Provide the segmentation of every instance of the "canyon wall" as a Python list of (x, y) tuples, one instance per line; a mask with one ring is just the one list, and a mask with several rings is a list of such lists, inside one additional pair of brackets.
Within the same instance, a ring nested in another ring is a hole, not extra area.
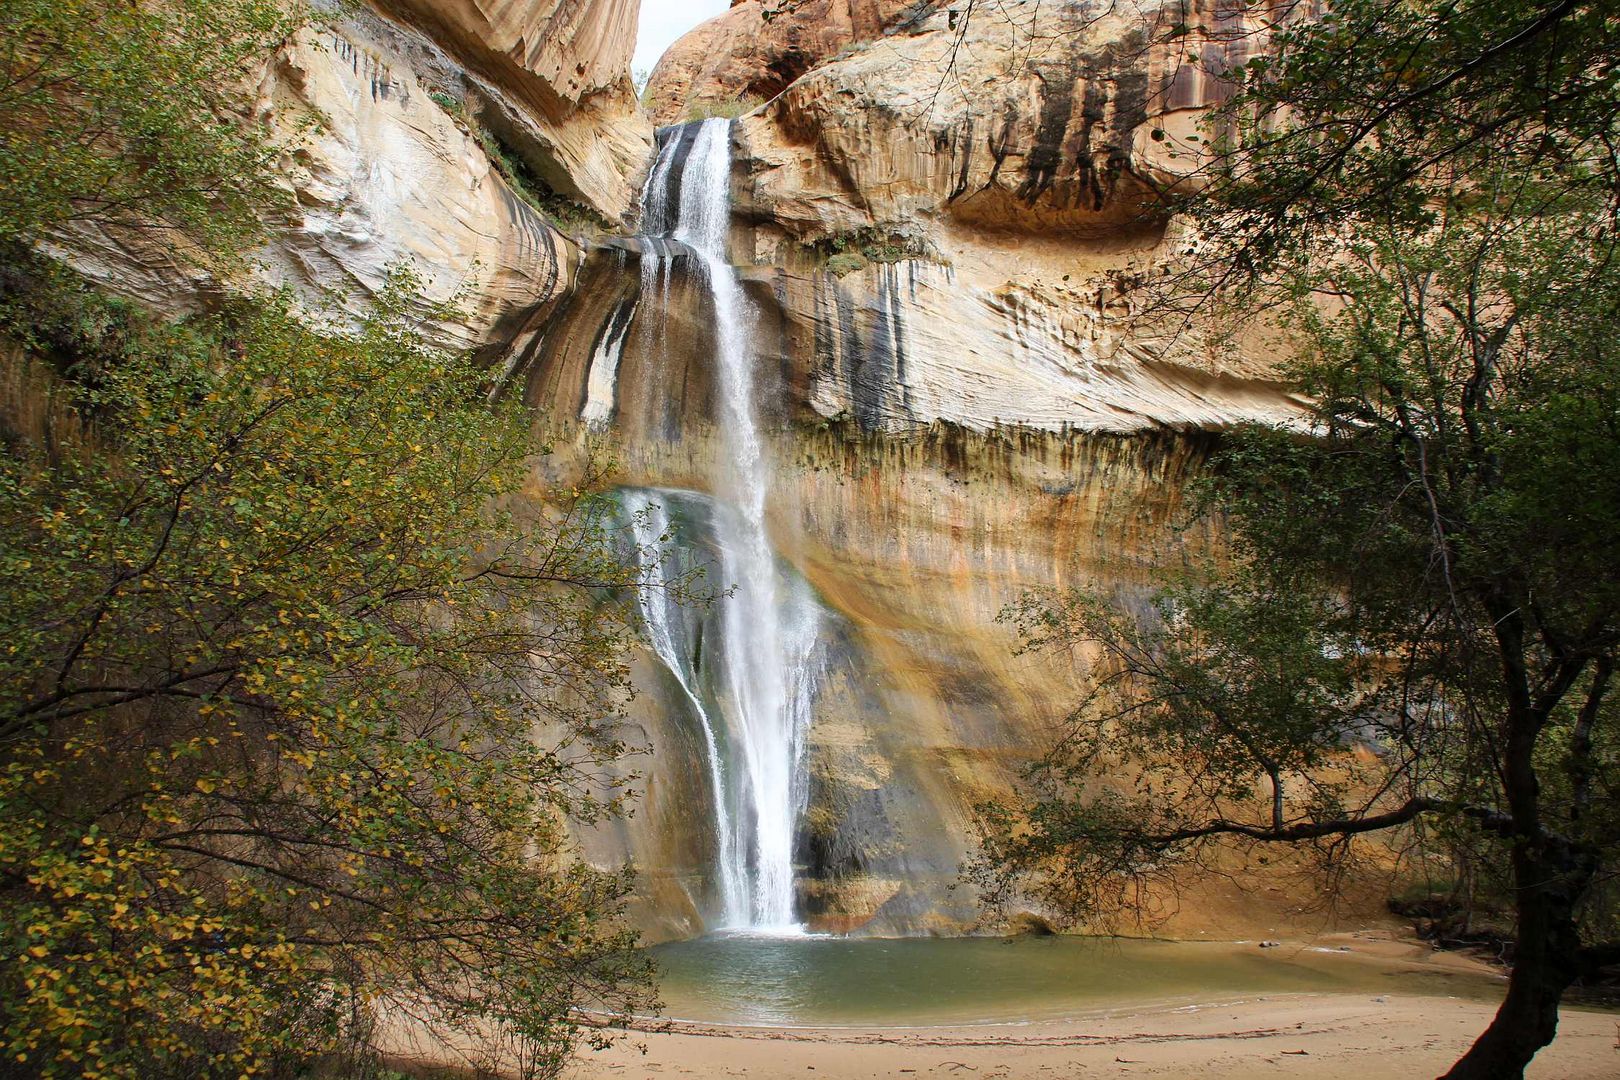
[[(296, 289), (310, 307), (359, 302), (385, 285), (391, 267), (409, 267), (419, 275), (425, 314), (447, 301), (459, 304), (458, 314), (430, 321), (441, 343), (456, 347), (503, 346), (512, 315), (566, 296), (582, 256), (581, 229), (563, 225), (520, 194), (505, 171), (511, 162), (560, 206), (596, 216), (604, 228), (623, 226), (651, 150), (651, 125), (637, 102), (627, 71), (638, 6), (633, 0), (541, 0), (518, 4), (463, 0), (388, 0), (373, 9), (354, 4), (323, 13), (320, 24), (295, 36), (243, 78), (241, 122), (263, 126), (285, 149), (277, 171), (287, 198), (262, 247), (248, 254), (252, 272), (264, 283)], [(196, 309), (229, 285), (176, 261), (167, 240), (136, 230), (76, 230), (57, 249), (87, 275), (165, 311)]]
[[(655, 72), (647, 98), (665, 119), (754, 93), (772, 98), (735, 120), (732, 254), (752, 303), (759, 406), (775, 464), (771, 539), (822, 600), (828, 656), (808, 740), (809, 795), (798, 844), (800, 910), (813, 929), (867, 933), (958, 933), (973, 928), (978, 911), (969, 891), (951, 888), (972, 845), (973, 804), (1003, 798), (1082, 693), (1073, 656), (1025, 656), (998, 613), (1027, 590), (1082, 584), (1137, 598), (1217, 539), (1179, 529), (1184, 491), (1221, 429), (1241, 422), (1295, 423), (1300, 406), (1275, 380), (1272, 348), (1209, 339), (1195, 322), (1155, 318), (1149, 296), (1190, 238), (1155, 202), (1198, 164), (1197, 117), (1225, 86), (1185, 56), (1147, 48), (1141, 17), (1089, 16), (1077, 5), (1001, 4), (1005, 18), (962, 21), (947, 5), (805, 3), (765, 21), (760, 3), (746, 0), (673, 47)], [(714, 318), (698, 267), (656, 238), (607, 238), (588, 253), (571, 296), (530, 318), (534, 331), (504, 359), (506, 386), (534, 406), (547, 439), (580, 455), (609, 452), (625, 484), (701, 491), (721, 472)], [(685, 936), (715, 925), (713, 808), (696, 720), (655, 660), (641, 657), (630, 739), (645, 746), (646, 800), (633, 819), (589, 840), (595, 858), (634, 852), (645, 882), (639, 918), (654, 936)], [(1274, 929), (1310, 919), (1291, 897), (1225, 895), (1220, 887), (1203, 891), (1170, 928)], [(692, 139), (690, 126), (663, 128), (661, 140)]]
[[(799, 910), (812, 928), (867, 933), (957, 933), (973, 927), (975, 898), (952, 884), (971, 845), (973, 804), (1003, 798), (1082, 692), (1072, 657), (1023, 655), (998, 613), (1027, 590), (1086, 584), (1135, 597), (1218, 538), (1177, 529), (1185, 491), (1221, 429), (1240, 422), (1294, 423), (1300, 407), (1275, 380), (1270, 346), (1209, 339), (1195, 321), (1156, 317), (1150, 297), (1193, 237), (1156, 207), (1199, 163), (1198, 115), (1227, 91), (1219, 73), (1250, 49), (1238, 8), (1193, 5), (1175, 50), (1145, 45), (1155, 12), (1006, 0), (991, 14), (926, 0), (744, 0), (676, 45), (655, 71), (644, 110), (627, 74), (637, 6), (632, 0), (378, 0), (291, 40), (257, 73), (245, 119), (290, 133), (312, 113), (322, 125), (290, 142), (281, 172), (292, 208), (257, 257), (263, 277), (317, 299), (334, 286), (363, 298), (398, 264), (415, 267), (430, 303), (458, 298), (464, 313), (430, 323), (443, 343), (478, 349), (498, 394), (519, 395), (535, 410), (537, 437), (557, 449), (537, 465), (530, 494), (537, 507), (609, 458), (612, 484), (703, 491), (721, 471), (714, 312), (697, 266), (670, 241), (637, 236), (637, 199), (655, 150), (654, 122), (760, 99), (732, 125), (732, 261), (748, 297), (760, 419), (773, 469), (768, 515), (776, 551), (820, 599), (825, 652), (806, 752), (807, 800), (796, 848)], [(642, 884), (635, 918), (654, 940), (711, 929), (717, 908), (713, 799), (698, 725), (669, 668), (643, 649), (626, 731), (645, 790), (635, 815), (583, 838), (593, 860), (637, 862)], [(173, 311), (204, 302), (220, 284), (184, 273), (140, 236), (76, 235), (63, 251), (89, 274)], [(1303, 916), (1287, 898), (1234, 899), (1204, 892), (1181, 924), (1270, 929)], [(691, 126), (659, 130), (681, 170)]]

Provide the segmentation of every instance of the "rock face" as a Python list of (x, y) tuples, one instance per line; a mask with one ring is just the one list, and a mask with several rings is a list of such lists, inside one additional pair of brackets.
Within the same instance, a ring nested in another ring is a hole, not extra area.
[[(1201, 108), (1225, 95), (1226, 85), (1189, 43), (1172, 50), (1147, 44), (1158, 17), (1116, 7), (1099, 14), (1083, 5), (1030, 2), (1001, 4), (998, 17), (955, 15), (955, 7), (912, 20), (811, 72), (741, 124), (743, 142), (752, 157), (751, 211), (758, 220), (770, 220), (797, 241), (817, 240), (864, 228), (904, 235), (932, 225), (1078, 238), (1117, 235), (1149, 220), (1158, 193), (1198, 163), (1199, 144), (1190, 138)], [(1241, 60), (1248, 45), (1236, 40), (1220, 47), (1221, 62)]]
[(634, 183), (650, 152), (647, 127), (641, 118), (629, 76), (629, 61), (634, 48), (639, 0), (381, 0), (383, 11), (425, 31), (434, 43), (465, 69), (467, 80), (484, 93), (504, 98), (503, 125), (518, 135), (522, 154), (550, 186), (591, 206), (611, 222), (618, 223), (634, 201)]
[[(1052, 324), (932, 263), (878, 264), (842, 280), (823, 270), (748, 267), (759, 410), (775, 469), (771, 493), (772, 540), (831, 612), (824, 637), (834, 658), (819, 689), (808, 741), (809, 797), (799, 841), (800, 910), (816, 929), (882, 934), (962, 932), (977, 916), (971, 894), (950, 888), (972, 844), (972, 805), (1003, 796), (1083, 690), (1069, 657), (1016, 657), (1017, 639), (997, 614), (1027, 590), (1086, 583), (1137, 596), (1210, 538), (1172, 529), (1186, 481), (1197, 472), (1210, 444), (1202, 429), (1249, 418), (1288, 422), (1295, 406), (1265, 379), (1209, 375), (1157, 361), (1106, 312), (1057, 294), (1042, 301)], [(645, 241), (593, 251), (572, 292), (513, 363), (510, 378), (537, 410), (547, 441), (585, 453), (605, 444), (625, 485), (704, 491), (720, 471), (714, 320), (697, 266), (679, 258), (644, 274)], [(656, 937), (700, 933), (715, 910), (712, 823), (697, 722), (651, 655), (640, 660), (631, 741), (648, 746), (646, 802), (633, 820), (592, 841), (592, 855), (606, 863), (632, 854), (648, 887), (639, 920)], [(613, 371), (602, 408), (604, 365)]]
[(935, 4), (886, 0), (804, 0), (788, 4), (779, 0), (734, 0), (729, 11), (704, 23), (670, 46), (651, 74), (647, 105), (657, 123), (675, 123), (695, 114), (736, 107), (739, 102), (761, 103), (778, 95), (801, 76), (853, 44), (871, 40), (893, 26), (916, 20)]
[(262, 254), (272, 280), (314, 293), (337, 282), (352, 282), (369, 291), (381, 286), (391, 266), (410, 265), (421, 275), (424, 293), (433, 300), (447, 300), (465, 291), (466, 316), (443, 321), (439, 328), (446, 342), (468, 347), (482, 343), (501, 314), (514, 306), (552, 301), (569, 287), (572, 244), (517, 195), (495, 169), (470, 127), (435, 102), (386, 25), (356, 22), (322, 36), (307, 35), (278, 55), (261, 93), (261, 108), (271, 117), (291, 117), (316, 109), (327, 120), (291, 157), (281, 172), (298, 208), (292, 227), (278, 232)]
[[(651, 128), (638, 107), (627, 74), (636, 8), (627, 0), (586, 3), (480, 4), (413, 1), (385, 6), (384, 15), (351, 9), (320, 33), (305, 32), (267, 59), (254, 95), (251, 120), (286, 134), (291, 145), (280, 172), (291, 199), (288, 219), (273, 224), (269, 242), (254, 255), (270, 284), (292, 286), (315, 303), (334, 289), (354, 301), (383, 285), (390, 267), (409, 266), (419, 275), (428, 304), (457, 300), (463, 313), (432, 322), (445, 345), (504, 347), (516, 313), (551, 304), (567, 292), (580, 256), (578, 244), (514, 191), (487, 152), (491, 140), (558, 196), (585, 204), (610, 223), (624, 219), (651, 148)], [(84, 272), (166, 310), (183, 310), (203, 302), (217, 284), (184, 271), (147, 237), (99, 232), (76, 235), (62, 252)], [(311, 115), (322, 120), (312, 131), (301, 133)]]

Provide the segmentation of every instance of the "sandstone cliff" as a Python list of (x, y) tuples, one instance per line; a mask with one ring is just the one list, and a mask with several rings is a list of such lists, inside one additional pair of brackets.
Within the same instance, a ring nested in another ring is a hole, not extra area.
[[(1007, 1), (998, 19), (960, 20), (949, 5), (808, 3), (770, 21), (748, 0), (676, 44), (654, 74), (651, 96), (664, 118), (752, 93), (772, 99), (734, 123), (733, 250), (752, 304), (758, 399), (777, 472), (771, 496), (772, 538), (824, 603), (829, 655), (809, 736), (810, 795), (798, 847), (800, 908), (817, 928), (870, 933), (961, 932), (976, 915), (971, 896), (949, 888), (972, 842), (971, 805), (1002, 796), (1081, 692), (1067, 659), (1022, 657), (997, 612), (1025, 590), (1082, 582), (1138, 596), (1214, 537), (1174, 530), (1185, 484), (1199, 470), (1213, 430), (1241, 422), (1293, 423), (1299, 407), (1270, 377), (1276, 356), (1265, 344), (1215, 345), (1191, 325), (1160, 326), (1141, 309), (1146, 289), (1191, 238), (1155, 209), (1156, 194), (1198, 162), (1198, 110), (1224, 93), (1218, 66), (1144, 48), (1142, 13), (1087, 16), (1076, 6)], [(698, 268), (654, 241), (633, 238), (592, 250), (568, 299), (542, 314), (505, 367), (551, 436), (580, 449), (608, 445), (626, 484), (702, 490), (720, 470), (714, 320)], [(640, 919), (656, 936), (697, 933), (715, 908), (714, 845), (696, 721), (650, 655), (640, 663), (631, 739), (648, 745), (646, 804), (635, 819), (590, 840), (598, 859), (633, 852), (648, 884)], [(1220, 899), (1204, 892), (1178, 925), (1277, 925), (1302, 919), (1283, 898)], [(693, 128), (670, 128), (674, 184)]]
[(462, 76), (474, 92), (499, 94), (499, 112), (506, 127), (521, 140), (519, 151), (550, 185), (592, 206), (611, 222), (619, 223), (634, 201), (634, 182), (650, 151), (645, 123), (641, 122), (629, 76), (629, 62), (634, 48), (639, 0), (533, 0), (524, 4), (495, 0), (379, 0), (383, 11), (421, 29), (464, 69)]
[[(1196, 326), (1146, 319), (1144, 290), (1192, 238), (1155, 208), (1157, 195), (1198, 161), (1198, 111), (1225, 91), (1217, 72), (1249, 46), (1208, 32), (1237, 17), (1193, 6), (1194, 29), (1175, 53), (1144, 48), (1142, 12), (1004, 0), (993, 17), (962, 18), (962, 5), (891, 0), (807, 0), (768, 20), (763, 0), (744, 0), (676, 45), (657, 68), (651, 93), (660, 118), (752, 97), (770, 100), (732, 125), (732, 254), (750, 302), (756, 399), (775, 472), (768, 512), (777, 552), (824, 606), (827, 657), (808, 743), (809, 795), (797, 851), (800, 910), (819, 928), (874, 933), (959, 932), (973, 923), (973, 897), (949, 888), (972, 841), (971, 805), (1002, 796), (1081, 691), (1065, 660), (1021, 656), (997, 612), (1026, 589), (1086, 582), (1135, 596), (1214, 538), (1171, 528), (1215, 431), (1238, 422), (1291, 423), (1298, 406), (1273, 380), (1270, 350), (1209, 342)], [(267, 62), (256, 92), (256, 120), (288, 128), (314, 109), (325, 121), (283, 164), (295, 211), (259, 256), (270, 279), (316, 295), (332, 285), (376, 289), (390, 265), (413, 264), (433, 301), (460, 295), (468, 315), (436, 326), (442, 340), (481, 349), (500, 388), (534, 407), (538, 437), (563, 449), (534, 475), (533, 502), (580, 477), (587, 457), (612, 457), (618, 483), (704, 491), (719, 470), (715, 316), (700, 268), (670, 241), (628, 236), (655, 139), (625, 77), (636, 6), (631, 0), (387, 0), (289, 44)], [(695, 717), (650, 650), (639, 657), (628, 737), (648, 752), (628, 764), (647, 776), (640, 812), (585, 839), (603, 864), (634, 859), (646, 884), (636, 919), (657, 938), (701, 932), (715, 911), (713, 815)], [(90, 273), (170, 307), (205, 294), (213, 283), (186, 279), (138, 237), (82, 236), (71, 256)], [(588, 206), (604, 228), (564, 230), (516, 190), (515, 167), (547, 196)], [(677, 188), (693, 129), (661, 130)], [(1284, 901), (1251, 910), (1273, 927)]]
[(695, 114), (736, 107), (739, 102), (761, 103), (778, 95), (798, 78), (857, 42), (870, 41), (892, 27), (921, 18), (933, 4), (902, 0), (734, 0), (729, 11), (706, 22), (677, 41), (659, 61), (649, 79), (648, 109), (659, 124), (676, 123)]
[[(280, 169), (291, 207), (254, 258), (269, 284), (297, 288), (314, 304), (334, 291), (352, 298), (380, 287), (390, 266), (408, 265), (421, 275), (427, 302), (459, 301), (466, 315), (434, 324), (443, 343), (464, 347), (498, 343), (514, 312), (564, 296), (580, 256), (578, 242), (521, 195), (502, 170), (515, 161), (533, 190), (596, 213), (607, 226), (624, 221), (651, 148), (650, 130), (627, 77), (637, 6), (628, 0), (581, 3), (481, 4), (468, 0), (398, 0), (373, 11), (347, 7), (317, 30), (305, 31), (267, 59), (250, 92), (250, 121), (284, 135), (290, 149)], [(60, 250), (87, 274), (167, 310), (183, 310), (204, 301), (219, 284), (179, 269), (164, 247), (141, 233), (77, 233)]]

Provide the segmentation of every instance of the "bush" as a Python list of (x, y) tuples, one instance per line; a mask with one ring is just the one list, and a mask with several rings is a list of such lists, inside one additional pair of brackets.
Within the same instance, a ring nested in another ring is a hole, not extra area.
[[(928, 259), (933, 257), (926, 242), (906, 235), (899, 231), (885, 229), (879, 226), (864, 226), (859, 228), (817, 239), (806, 246), (828, 260), (827, 269), (840, 276), (857, 269), (863, 269), (866, 263), (890, 263), (915, 259)], [(840, 269), (834, 269), (835, 259)]]
[(241, 120), (248, 72), (306, 19), (300, 7), (271, 0), (170, 0), (159, 5), (118, 0), (7, 0), (0, 12), (0, 170), (0, 243), (31, 243), (42, 234), (85, 223), (183, 231), (216, 253), (240, 251), (242, 234), (255, 228), (260, 212), (279, 198), (266, 169), (280, 149), (262, 126)]
[(869, 263), (862, 255), (851, 252), (845, 252), (829, 257), (825, 265), (826, 271), (835, 276), (841, 278), (851, 273), (865, 270)]
[(411, 319), (413, 283), (402, 274), (355, 331), (303, 323), (282, 296), (237, 305), (221, 316), (169, 325), (61, 283), (9, 298), (6, 327), (75, 378), (65, 384), (81, 423), (42, 442), (21, 439), (0, 462), (0, 935), (0, 1037), (8, 1066), (39, 1076), (234, 1076), (291, 1066), (367, 1033), (371, 1016), (396, 1010), (472, 1040), (513, 1041), (538, 1069), (556, 1064), (573, 1044), (575, 1007), (626, 1010), (641, 1001), (646, 969), (615, 919), (628, 879), (588, 868), (573, 856), (566, 825), (616, 810), (593, 796), (597, 770), (620, 751), (609, 724), (624, 684), (622, 606), (602, 603), (600, 589), (624, 583), (589, 505), (569, 500), (553, 521), (524, 521), (492, 508), (527, 482), (531, 441), (525, 415), (484, 406), (481, 374), (466, 359), (425, 347)]

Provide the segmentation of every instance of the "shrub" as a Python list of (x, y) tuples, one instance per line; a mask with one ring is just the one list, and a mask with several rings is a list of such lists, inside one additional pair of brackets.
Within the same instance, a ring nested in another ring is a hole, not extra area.
[(304, 324), (278, 296), (185, 324), (164, 324), (78, 290), (37, 292), (4, 313), (77, 378), (69, 386), (93, 453), (22, 441), (0, 460), (0, 932), (0, 1039), (7, 1062), (38, 1076), (237, 1076), (307, 1059), (368, 1031), (366, 1016), (393, 1009), (472, 1039), (513, 1039), (541, 1067), (559, 1062), (574, 1040), (573, 1008), (627, 1009), (639, 1001), (645, 970), (615, 918), (628, 880), (588, 868), (573, 856), (566, 825), (616, 810), (594, 796), (597, 771), (620, 751), (610, 725), (624, 683), (622, 606), (602, 603), (600, 589), (624, 583), (589, 505), (568, 499), (552, 521), (524, 521), (494, 508), (528, 480), (531, 429), (520, 411), (485, 407), (480, 373), (468, 360), (426, 347), (414, 329), (412, 282), (402, 274), (355, 331)]

